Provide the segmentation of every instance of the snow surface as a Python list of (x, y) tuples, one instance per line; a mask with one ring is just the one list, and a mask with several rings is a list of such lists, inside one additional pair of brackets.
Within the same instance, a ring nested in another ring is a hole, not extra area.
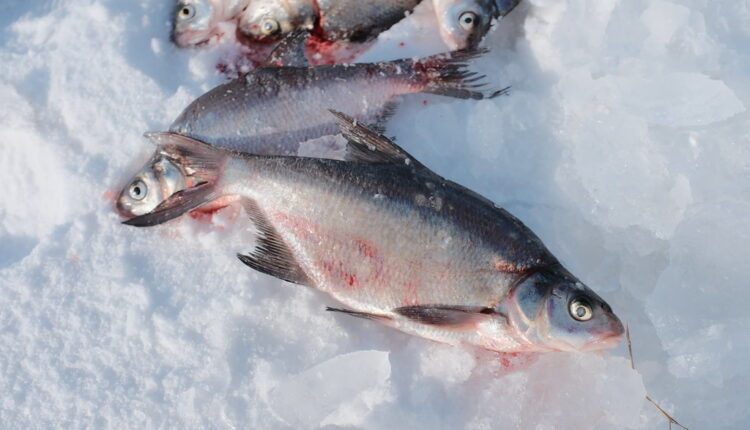
[[(0, 265), (0, 428), (202, 428), (667, 429), (666, 420), (644, 399), (647, 393), (691, 429), (749, 429), (750, 265), (750, 4), (747, 0), (526, 0), (486, 38), (492, 52), (476, 64), (497, 87), (512, 85), (512, 95), (488, 101), (456, 101), (434, 96), (409, 96), (391, 122), (389, 134), (432, 169), (499, 202), (529, 225), (574, 274), (603, 295), (631, 328), (637, 371), (631, 370), (624, 346), (602, 355), (558, 353), (504, 360), (491, 353), (436, 344), (373, 323), (324, 312), (331, 300), (319, 292), (274, 280), (243, 267), (233, 255), (249, 246), (247, 227), (230, 210), (209, 223), (188, 219), (148, 230), (124, 227), (110, 205), (113, 194), (153, 150), (141, 135), (146, 130), (164, 130), (188, 102), (224, 79), (214, 67), (232, 54), (231, 41), (209, 51), (176, 50), (168, 41), (170, 0), (4, 0), (0, 6)], [(415, 14), (389, 31), (361, 60), (378, 60), (443, 51), (428, 1)]]

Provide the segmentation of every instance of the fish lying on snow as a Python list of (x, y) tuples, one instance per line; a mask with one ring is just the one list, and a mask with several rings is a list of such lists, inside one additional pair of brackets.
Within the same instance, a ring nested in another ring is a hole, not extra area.
[(365, 42), (373, 40), (381, 33), (404, 18), (422, 0), (253, 0), (241, 14), (238, 29), (253, 40), (277, 40), (296, 29), (312, 29), (318, 38), (327, 41), (340, 41)]
[[(336, 122), (326, 109), (329, 105), (346, 108), (357, 120), (382, 123), (393, 110), (395, 97), (401, 94), (420, 92), (435, 93), (453, 97), (479, 99), (497, 96), (505, 91), (480, 92), (482, 75), (468, 71), (466, 62), (484, 52), (475, 50), (438, 55), (421, 59), (405, 59), (386, 62), (311, 67), (262, 67), (209, 91), (190, 104), (170, 127), (171, 131), (225, 148), (266, 155), (295, 155), (302, 141), (338, 134)], [(139, 171), (122, 191), (117, 200), (117, 210), (125, 218), (147, 213), (171, 193), (195, 183), (188, 172), (174, 160), (170, 160), (158, 153)], [(293, 43), (272, 55), (271, 62), (279, 55), (282, 65), (300, 61), (298, 39), (296, 49)], [(176, 170), (182, 172), (183, 179), (179, 180), (172, 174)], [(166, 177), (160, 173), (165, 167), (170, 174)]]
[(507, 15), (521, 0), (432, 0), (439, 24), (441, 36), (446, 44), (453, 50), (476, 47), (489, 30), (493, 19)]
[(150, 135), (166, 152), (202, 174), (205, 182), (174, 194), (150, 213), (124, 222), (134, 226), (147, 226), (163, 223), (213, 199), (229, 195), (239, 196), (260, 234), (258, 247), (252, 252), (238, 257), (248, 266), (281, 279), (325, 291), (346, 307), (336, 311), (377, 321), (415, 335), (452, 344), (469, 344), (492, 350), (509, 352), (562, 350), (589, 351), (613, 347), (620, 341), (624, 328), (607, 303), (566, 270), (534, 234), (516, 218), (479, 195), (432, 172), (392, 142), (338, 113), (348, 145), (347, 161), (283, 156), (260, 156), (223, 150), (171, 132)]
[(444, 54), (418, 59), (405, 59), (375, 63), (362, 63), (309, 67), (261, 67), (211, 90), (194, 101), (182, 112), (170, 127), (171, 131), (219, 146), (261, 154), (294, 154), (301, 142), (322, 136), (336, 134), (338, 129), (334, 120), (323, 107), (336, 106), (345, 109), (360, 121), (377, 122), (389, 113), (390, 103), (396, 96), (411, 93), (431, 93), (466, 99), (480, 99), (494, 97), (504, 91), (483, 92), (478, 90), (485, 84), (477, 82), (485, 76), (468, 71), (466, 62), (484, 52), (474, 50)]
[(173, 15), (173, 27), (171, 35), (172, 40), (178, 47), (195, 47), (209, 42), (211, 38), (217, 35), (219, 23), (230, 20), (238, 16), (247, 5), (249, 0), (178, 0)]

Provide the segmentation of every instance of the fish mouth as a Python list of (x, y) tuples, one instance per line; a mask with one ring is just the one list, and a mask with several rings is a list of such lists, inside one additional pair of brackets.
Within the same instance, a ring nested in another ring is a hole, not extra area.
[(615, 333), (593, 341), (586, 344), (581, 350), (583, 352), (590, 352), (611, 349), (615, 347), (621, 343), (623, 339), (624, 335), (621, 333)]

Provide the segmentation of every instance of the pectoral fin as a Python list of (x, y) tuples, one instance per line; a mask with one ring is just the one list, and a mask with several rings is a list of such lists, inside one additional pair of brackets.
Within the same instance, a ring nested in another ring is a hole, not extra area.
[(429, 325), (444, 326), (445, 328), (462, 329), (472, 329), (479, 323), (499, 314), (493, 308), (476, 306), (423, 305), (416, 306), (407, 306), (394, 309), (394, 312), (411, 320), (419, 323)]
[(258, 271), (286, 281), (302, 285), (310, 286), (311, 282), (305, 273), (296, 261), (290, 249), (254, 202), (245, 198), (243, 205), (260, 233), (257, 246), (252, 252), (246, 255), (238, 254), (238, 258), (246, 265)]

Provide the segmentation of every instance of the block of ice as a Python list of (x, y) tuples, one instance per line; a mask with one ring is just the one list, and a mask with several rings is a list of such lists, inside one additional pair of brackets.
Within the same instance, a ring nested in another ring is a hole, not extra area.
[(271, 392), (269, 396), (272, 409), (280, 417), (293, 426), (314, 427), (318, 425), (358, 426), (374, 408), (389, 399), (389, 391), (390, 364), (387, 351), (358, 351), (337, 356), (281, 381)]

